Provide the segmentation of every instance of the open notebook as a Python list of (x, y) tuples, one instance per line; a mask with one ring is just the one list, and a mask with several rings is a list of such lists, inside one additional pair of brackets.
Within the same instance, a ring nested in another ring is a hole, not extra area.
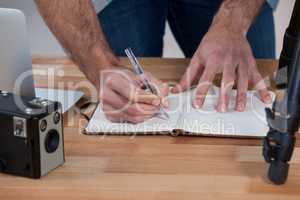
[[(258, 94), (254, 91), (249, 91), (247, 95), (248, 100), (247, 107), (245, 112), (238, 112), (234, 110), (235, 104), (236, 91), (233, 91), (230, 102), (228, 113), (219, 113), (214, 109), (218, 99), (219, 88), (213, 87), (206, 98), (203, 108), (199, 110), (194, 109), (191, 104), (195, 90), (191, 90), (187, 92), (179, 94), (169, 94), (170, 108), (166, 110), (170, 116), (170, 120), (165, 120), (158, 116), (139, 124), (119, 123), (113, 123), (106, 119), (105, 115), (102, 110), (100, 104), (97, 108), (93, 116), (85, 130), (85, 134), (115, 134), (119, 135), (126, 134), (168, 134), (178, 132), (187, 135), (193, 135), (198, 136), (202, 135), (215, 136), (238, 137), (262, 137), (266, 135), (268, 128), (266, 121), (265, 110), (266, 107), (270, 107), (272, 105), (267, 105), (260, 101)], [(273, 98), (275, 98), (274, 92), (272, 94)]]

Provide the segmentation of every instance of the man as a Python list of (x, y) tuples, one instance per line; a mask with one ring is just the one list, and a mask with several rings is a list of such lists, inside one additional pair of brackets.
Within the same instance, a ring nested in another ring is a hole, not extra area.
[[(41, 14), (49, 27), (64, 47), (78, 64), (87, 77), (100, 91), (99, 98), (108, 119), (114, 122), (127, 122), (138, 123), (153, 117), (159, 110), (161, 104), (167, 108), (169, 102), (161, 100), (168, 94), (168, 87), (148, 73), (148, 78), (159, 87), (160, 95), (153, 95), (141, 89), (141, 82), (137, 76), (131, 72), (120, 68), (121, 64), (118, 56), (124, 56), (124, 48), (131, 46), (138, 56), (162, 56), (164, 30), (167, 19), (175, 36), (186, 57), (192, 57), (189, 67), (179, 83), (172, 91), (176, 93), (186, 90), (193, 84), (198, 84), (196, 95), (192, 105), (196, 108), (200, 108), (216, 74), (222, 72), (222, 82), (217, 111), (226, 112), (229, 104), (229, 96), (233, 86), (236, 81), (238, 93), (235, 107), (237, 111), (244, 111), (246, 104), (246, 94), (249, 83), (255, 85), (263, 101), (268, 103), (272, 100), (257, 69), (255, 58), (274, 58), (275, 54), (274, 23), (272, 7), (276, 7), (276, 0), (207, 0), (112, 0), (97, 16), (91, 0), (35, 0)], [(95, 4), (101, 7), (105, 0), (94, 0)]]

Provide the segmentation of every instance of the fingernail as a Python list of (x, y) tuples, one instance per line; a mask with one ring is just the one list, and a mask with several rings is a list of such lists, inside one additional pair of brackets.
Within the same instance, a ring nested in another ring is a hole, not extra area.
[(159, 106), (161, 102), (160, 99), (154, 99), (152, 102), (153, 105), (155, 106)]
[(245, 105), (242, 103), (240, 103), (238, 104), (236, 109), (238, 109), (236, 110), (241, 112), (245, 110)]
[(199, 101), (195, 100), (194, 102), (193, 100), (193, 107), (196, 109), (201, 109), (201, 105), (200, 107), (201, 103), (200, 105)]
[(168, 83), (164, 83), (160, 86), (163, 88), (169, 88), (169, 84)]
[(222, 103), (220, 107), (220, 112), (224, 113), (227, 112), (226, 104), (224, 103)]
[(272, 99), (270, 95), (268, 95), (265, 97), (266, 103), (270, 104), (271, 102), (272, 104)]
[(193, 107), (196, 109), (200, 109), (200, 107), (197, 103), (193, 103)]
[(177, 85), (170, 90), (174, 93), (178, 93), (179, 91), (179, 86)]
[(167, 98), (163, 98), (162, 101), (163, 106), (166, 108), (170, 107), (169, 106), (169, 102)]
[(153, 93), (148, 89), (145, 90), (146, 94), (151, 95), (153, 95)]

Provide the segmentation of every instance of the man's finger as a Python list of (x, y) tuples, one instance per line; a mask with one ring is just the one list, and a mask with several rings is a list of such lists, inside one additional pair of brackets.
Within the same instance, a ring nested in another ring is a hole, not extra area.
[(169, 107), (169, 102), (167, 96), (168, 98), (169, 90), (169, 85), (166, 83), (164, 83), (159, 80), (152, 75), (153, 74), (147, 73), (146, 75), (157, 91), (158, 92), (158, 96), (161, 98), (161, 102), (164, 107)]
[(167, 83), (164, 83), (156, 78), (150, 74), (147, 74), (147, 78), (148, 77), (150, 81), (157, 90), (158, 91), (158, 95), (162, 97), (168, 96), (169, 92), (169, 88)]
[(255, 67), (252, 72), (251, 77), (251, 82), (255, 83), (254, 84), (254, 87), (259, 93), (261, 99), (264, 103), (268, 104), (272, 103), (272, 99), (270, 94), (267, 88), (266, 84), (263, 79), (261, 75), (257, 69), (257, 67)]
[(195, 99), (193, 101), (193, 105), (196, 109), (200, 109), (202, 107), (205, 100), (205, 98), (211, 86), (215, 76), (217, 72), (218, 67), (215, 62), (214, 64), (212, 61), (208, 61), (208, 62), (202, 75), (198, 84), (196, 91)]
[(133, 94), (131, 95), (131, 99), (129, 96), (129, 100), (135, 103), (142, 103), (149, 104), (155, 106), (159, 106), (161, 103), (161, 98), (157, 95), (153, 94), (149, 91), (146, 91), (139, 88), (135, 88)]
[(246, 63), (245, 62), (241, 62), (238, 69), (238, 76), (237, 89), (236, 106), (236, 110), (240, 112), (242, 112), (245, 110), (247, 102), (248, 81), (248, 67)]
[(229, 97), (231, 92), (234, 85), (235, 75), (236, 71), (235, 73), (236, 66), (231, 66), (234, 64), (231, 62), (227, 62), (227, 64), (225, 63), (223, 71), (222, 81), (221, 86), (219, 97), (219, 99), (217, 107), (217, 111), (220, 112), (227, 112), (230, 99)]
[(122, 111), (116, 112), (115, 108), (114, 108), (108, 104), (103, 104), (102, 108), (105, 114), (106, 118), (112, 122), (117, 123), (122, 123), (126, 122), (127, 118), (127, 116), (122, 112), (120, 112)]
[(130, 106), (130, 102), (126, 101), (128, 100), (126, 99), (120, 95), (119, 95), (109, 88), (103, 88), (100, 92), (100, 101), (104, 104), (108, 104), (114, 107), (116, 111), (120, 111), (120, 112), (125, 110), (126, 109)]
[(175, 86), (172, 90), (173, 93), (177, 93), (182, 92), (188, 89), (199, 75), (200, 74), (203, 72), (204, 68), (204, 66), (200, 63), (198, 59), (194, 58), (193, 57), (190, 64), (182, 78), (179, 84)]
[(143, 103), (150, 104), (156, 106), (160, 105), (160, 98), (156, 95), (155, 95), (148, 91), (143, 90), (139, 88), (134, 84), (133, 85), (132, 81), (119, 76), (114, 79), (111, 79), (108, 86), (109, 87), (117, 93), (119, 94), (128, 100), (128, 101), (136, 103)]
[(152, 116), (160, 112), (160, 107), (158, 106), (154, 106), (147, 104), (133, 103), (135, 104), (130, 105), (126, 111), (125, 112), (129, 115), (133, 117), (148, 115), (150, 115)]

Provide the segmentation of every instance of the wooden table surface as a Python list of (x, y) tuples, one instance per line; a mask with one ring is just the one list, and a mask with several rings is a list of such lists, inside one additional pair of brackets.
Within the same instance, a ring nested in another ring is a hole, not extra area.
[[(213, 199), (238, 200), (243, 199), (251, 200), (268, 199), (277, 200), (300, 199), (300, 152), (299, 145), (295, 150), (288, 182), (282, 186), (274, 186), (266, 179), (267, 165), (263, 162), (261, 141), (254, 139), (240, 139), (197, 137), (142, 136), (137, 137), (117, 136), (83, 136), (80, 131), (86, 123), (74, 109), (67, 114), (65, 122), (65, 142), (66, 164), (40, 180), (34, 180), (0, 174), (0, 199), (6, 200), (13, 199), (46, 199), (86, 199), (97, 200), (104, 199), (135, 200), (160, 199), (164, 200), (201, 199), (209, 200)], [(33, 58), (36, 77), (36, 84), (41, 87), (54, 87), (74, 89), (78, 88), (88, 90), (89, 86), (82, 75), (71, 61), (66, 59), (42, 58)], [(181, 59), (144, 59), (143, 64), (147, 70), (152, 71), (156, 76), (165, 80), (177, 81), (186, 68), (188, 61)], [(273, 72), (276, 68), (277, 61), (259, 61), (259, 66), (264, 76)], [(55, 80), (50, 84), (45, 77), (47, 73), (55, 75)]]

